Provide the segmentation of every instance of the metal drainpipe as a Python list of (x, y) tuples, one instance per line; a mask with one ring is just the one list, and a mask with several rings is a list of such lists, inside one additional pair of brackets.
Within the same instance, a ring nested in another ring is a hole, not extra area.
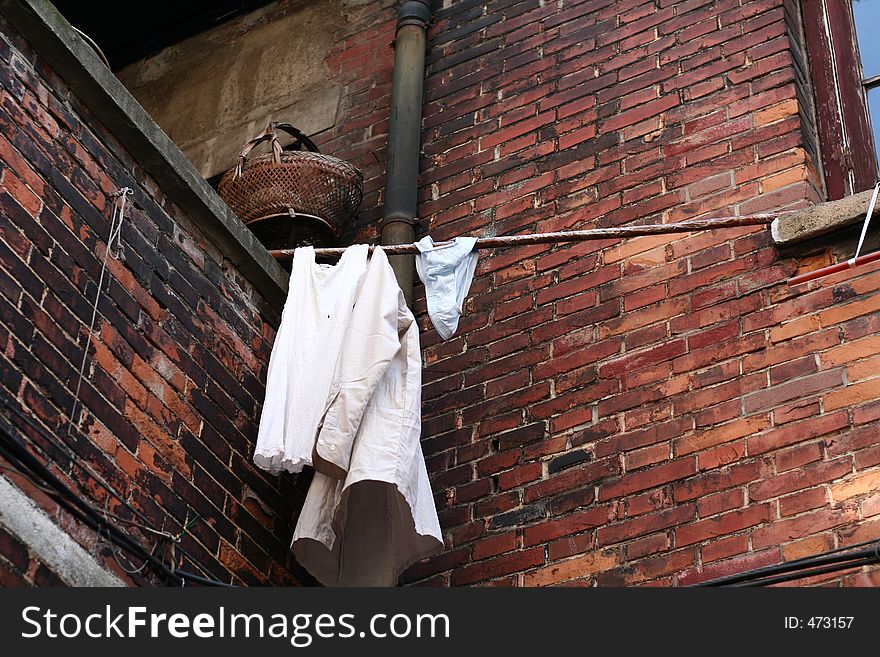
[[(430, 15), (429, 0), (406, 0), (400, 4), (398, 14), (391, 98), (391, 111), (387, 151), (386, 185), (381, 236), (381, 245), (412, 243), (415, 239), (423, 87), (427, 39), (426, 30)], [(399, 255), (388, 257), (408, 304), (411, 308), (413, 292), (414, 255)]]

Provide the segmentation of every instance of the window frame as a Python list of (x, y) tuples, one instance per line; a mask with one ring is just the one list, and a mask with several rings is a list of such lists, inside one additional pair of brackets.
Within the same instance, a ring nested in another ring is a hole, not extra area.
[(851, 0), (810, 0), (800, 3), (811, 78), (816, 107), (816, 115), (827, 200), (836, 200), (873, 187), (878, 176), (878, 166), (866, 95), (867, 84), (878, 80), (863, 80), (852, 9)]

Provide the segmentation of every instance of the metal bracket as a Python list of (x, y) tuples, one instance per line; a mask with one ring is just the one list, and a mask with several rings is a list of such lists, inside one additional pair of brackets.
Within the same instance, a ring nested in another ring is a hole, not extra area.
[(383, 218), (379, 225), (380, 232), (384, 230), (389, 224), (400, 223), (412, 226), (416, 228), (421, 227), (421, 220), (417, 217), (392, 216), (390, 217)]

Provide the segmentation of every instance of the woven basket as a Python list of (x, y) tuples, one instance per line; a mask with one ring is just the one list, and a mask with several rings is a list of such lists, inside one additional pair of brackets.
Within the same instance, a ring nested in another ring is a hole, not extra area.
[[(362, 197), (362, 174), (350, 164), (337, 158), (319, 153), (314, 143), (303, 133), (289, 124), (272, 122), (261, 135), (246, 143), (241, 152), (237, 166), (222, 177), (218, 189), (219, 194), (242, 221), (257, 233), (264, 232), (270, 227), (252, 225), (273, 218), (290, 218), (294, 225), (288, 229), (292, 240), (299, 234), (299, 242), (327, 243), (326, 235), (306, 238), (314, 227), (329, 233), (334, 240), (339, 237), (357, 213)], [(272, 153), (248, 159), (251, 150), (263, 141), (271, 141)], [(293, 136), (295, 141), (289, 148), (283, 150), (276, 131), (281, 130)], [(295, 150), (303, 147), (309, 150)]]

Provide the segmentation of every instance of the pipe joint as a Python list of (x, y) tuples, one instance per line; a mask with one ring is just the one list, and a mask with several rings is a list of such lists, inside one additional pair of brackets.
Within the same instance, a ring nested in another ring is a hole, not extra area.
[(420, 219), (416, 217), (400, 215), (396, 216), (386, 216), (379, 224), (380, 232), (384, 230), (386, 226), (398, 223), (403, 224), (417, 228), (420, 226)]
[(398, 11), (397, 28), (398, 30), (404, 26), (409, 25), (415, 25), (424, 29), (426, 28), (431, 16), (430, 9), (426, 3), (418, 0), (405, 0), (400, 6)]

